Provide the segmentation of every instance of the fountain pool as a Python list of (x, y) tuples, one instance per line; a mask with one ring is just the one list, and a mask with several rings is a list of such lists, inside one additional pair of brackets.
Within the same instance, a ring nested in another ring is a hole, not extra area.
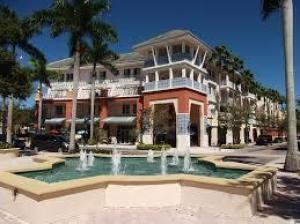
[[(78, 167), (81, 161), (77, 158), (67, 158), (64, 164), (60, 164), (53, 167), (53, 169), (41, 171), (18, 173), (19, 175), (49, 183), (59, 182), (67, 180), (77, 179), (101, 175), (112, 175), (112, 159), (109, 157), (96, 157), (93, 162), (93, 166), (88, 168), (90, 169), (78, 171)], [(229, 179), (236, 179), (249, 172), (244, 170), (227, 169), (217, 168), (213, 165), (205, 162), (199, 161), (195, 158), (190, 159), (194, 169), (186, 172), (183, 169), (184, 162), (182, 158), (179, 158), (179, 162), (177, 166), (172, 165), (167, 167), (167, 174), (181, 174), (185, 173), (193, 175), (217, 177)], [(161, 158), (156, 158), (153, 163), (148, 163), (146, 158), (132, 158), (122, 157), (122, 162), (120, 165), (119, 170), (122, 175), (161, 175)], [(166, 164), (172, 163), (172, 157), (166, 157)]]

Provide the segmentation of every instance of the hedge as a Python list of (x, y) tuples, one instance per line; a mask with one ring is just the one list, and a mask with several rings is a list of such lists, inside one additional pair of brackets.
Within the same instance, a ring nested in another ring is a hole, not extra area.
[(165, 149), (169, 149), (172, 147), (168, 144), (148, 144), (140, 143), (137, 145), (137, 149), (140, 150), (151, 150), (149, 149), (156, 150), (160, 150), (164, 147)]
[(244, 144), (222, 144), (221, 147), (221, 149), (241, 149), (246, 147), (248, 145)]

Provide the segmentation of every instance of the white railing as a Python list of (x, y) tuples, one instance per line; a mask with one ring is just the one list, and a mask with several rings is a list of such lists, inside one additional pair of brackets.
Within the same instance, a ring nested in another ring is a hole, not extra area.
[(157, 81), (145, 83), (145, 92), (149, 91), (162, 90), (166, 89), (183, 88), (181, 87), (189, 88), (205, 93), (207, 92), (207, 86), (202, 83), (186, 78), (177, 78), (173, 79), (170, 79)]

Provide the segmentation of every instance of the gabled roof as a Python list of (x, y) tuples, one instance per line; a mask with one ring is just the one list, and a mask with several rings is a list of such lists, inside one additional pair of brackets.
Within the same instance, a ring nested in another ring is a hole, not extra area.
[(159, 35), (149, 39), (141, 43), (134, 45), (133, 48), (135, 49), (143, 46), (155, 44), (168, 39), (177, 38), (183, 36), (190, 36), (200, 42), (208, 48), (211, 49), (211, 47), (206, 43), (198, 38), (198, 36), (197, 36), (190, 31), (189, 30), (185, 30), (175, 29), (177, 30), (172, 30)]
[[(119, 63), (131, 61), (143, 61), (144, 59), (144, 57), (138, 53), (136, 52), (131, 52), (129, 53), (124, 53), (119, 55), (119, 59), (113, 62), (115, 63)], [(74, 59), (72, 58), (68, 58), (64, 59), (52, 62), (47, 65), (48, 68), (52, 69), (56, 69), (70, 67), (74, 64), (73, 63)]]

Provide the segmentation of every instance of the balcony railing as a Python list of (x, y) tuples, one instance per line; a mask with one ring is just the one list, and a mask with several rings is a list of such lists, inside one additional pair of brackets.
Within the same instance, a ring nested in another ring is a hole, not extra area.
[(145, 83), (145, 91), (149, 91), (162, 90), (169, 89), (180, 88), (184, 87), (189, 88), (205, 93), (207, 92), (207, 86), (203, 84), (187, 78), (177, 78), (173, 79), (170, 79), (157, 81)]
[(152, 59), (147, 59), (149, 60), (145, 60), (144, 67), (153, 67), (154, 65), (154, 60)]
[(169, 63), (168, 56), (160, 56), (158, 57), (157, 58), (157, 63), (158, 65), (165, 64)]

